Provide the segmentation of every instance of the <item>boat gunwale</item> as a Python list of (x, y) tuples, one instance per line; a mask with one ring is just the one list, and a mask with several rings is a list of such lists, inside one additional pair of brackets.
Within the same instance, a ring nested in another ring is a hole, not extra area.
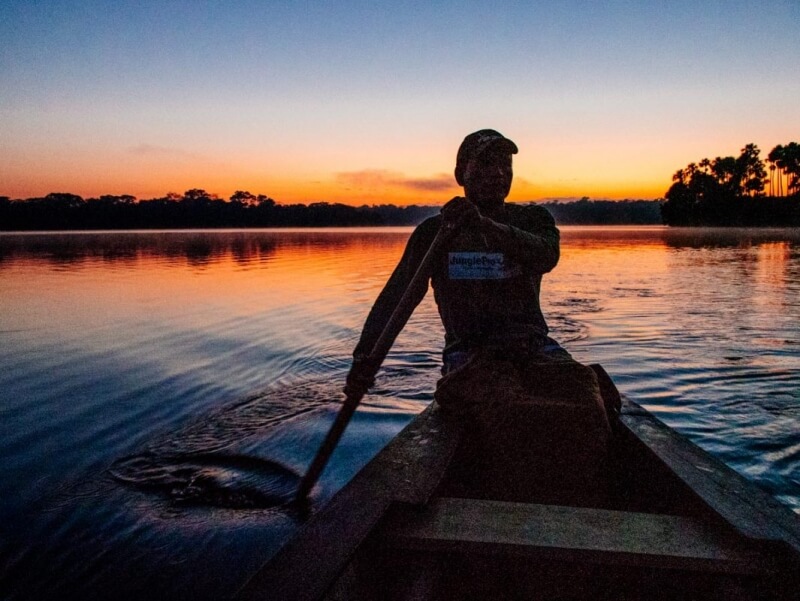
[[(460, 440), (460, 429), (446, 421), (434, 401), (402, 431), (319, 511), (313, 515), (289, 541), (253, 575), (235, 595), (235, 599), (257, 599), (268, 595), (272, 599), (310, 600), (323, 598), (363, 543), (373, 534), (394, 504), (425, 505), (443, 478)], [(628, 437), (685, 486), (707, 510), (710, 526), (733, 532), (765, 558), (764, 570), (779, 569), (790, 574), (800, 566), (800, 517), (720, 461), (659, 420), (643, 407), (625, 396), (617, 426), (617, 439)]]

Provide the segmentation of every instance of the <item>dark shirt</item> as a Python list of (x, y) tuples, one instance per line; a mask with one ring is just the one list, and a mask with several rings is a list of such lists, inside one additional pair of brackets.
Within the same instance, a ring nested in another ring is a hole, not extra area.
[[(559, 232), (552, 217), (546, 209), (535, 205), (505, 204), (490, 216), (494, 221), (510, 226), (507, 232), (496, 232), (483, 228), (458, 233), (451, 239), (435, 261), (430, 279), (441, 319), (445, 329), (445, 349), (469, 346), (519, 344), (543, 345), (549, 330), (541, 311), (539, 300), (542, 275), (555, 267), (559, 258)], [(441, 216), (435, 216), (420, 224), (411, 235), (402, 258), (370, 311), (354, 354), (369, 354), (416, 271), (438, 231), (441, 223)], [(428, 285), (427, 280), (414, 291), (414, 302), (408, 312), (407, 319), (426, 294)]]

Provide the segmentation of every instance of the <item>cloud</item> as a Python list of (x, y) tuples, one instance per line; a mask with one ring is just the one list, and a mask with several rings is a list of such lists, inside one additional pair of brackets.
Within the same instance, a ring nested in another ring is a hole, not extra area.
[(440, 174), (441, 175), (420, 179), (407, 179), (402, 181), (401, 186), (415, 190), (430, 191), (445, 191), (457, 187), (457, 185), (452, 175)]
[(357, 190), (377, 190), (389, 188), (400, 188), (418, 191), (433, 192), (446, 191), (457, 187), (452, 175), (440, 174), (425, 178), (408, 178), (403, 173), (387, 170), (367, 169), (354, 172), (340, 172), (335, 175), (337, 183), (346, 187)]

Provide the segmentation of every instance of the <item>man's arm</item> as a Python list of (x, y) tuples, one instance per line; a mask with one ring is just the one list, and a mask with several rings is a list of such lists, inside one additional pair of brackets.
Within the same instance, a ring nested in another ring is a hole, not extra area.
[(560, 234), (550, 213), (542, 207), (528, 206), (511, 209), (519, 213), (512, 218), (514, 225), (502, 223), (481, 215), (480, 220), (480, 227), (483, 233), (488, 236), (506, 252), (513, 256), (525, 266), (539, 273), (550, 272), (557, 265), (560, 255)]
[[(356, 360), (368, 356), (389, 320), (415, 274), (439, 228), (439, 218), (432, 218), (417, 227), (408, 240), (404, 253), (398, 264), (376, 300), (366, 320), (358, 343), (353, 353)], [(413, 301), (404, 317), (408, 319), (415, 308), (423, 300), (428, 288), (428, 280), (424, 280), (414, 291)]]

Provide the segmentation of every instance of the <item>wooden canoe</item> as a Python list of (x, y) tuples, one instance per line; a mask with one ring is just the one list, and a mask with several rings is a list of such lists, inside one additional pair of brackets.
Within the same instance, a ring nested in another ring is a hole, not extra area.
[(616, 423), (608, 472), (609, 490), (603, 501), (592, 505), (500, 501), (480, 495), (465, 495), (463, 487), (453, 486), (453, 474), (457, 469), (462, 429), (445, 419), (434, 401), (297, 532), (295, 536), (238, 591), (236, 599), (299, 600), (330, 599), (800, 599), (800, 517), (753, 484), (668, 427), (635, 402), (625, 398)]

